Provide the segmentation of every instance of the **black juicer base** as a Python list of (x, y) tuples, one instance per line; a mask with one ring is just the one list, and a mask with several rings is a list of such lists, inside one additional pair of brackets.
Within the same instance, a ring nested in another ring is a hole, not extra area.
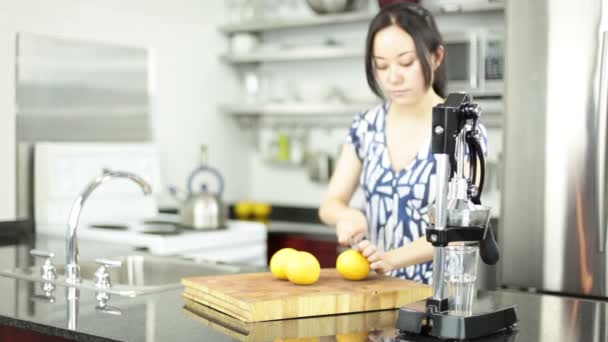
[(426, 313), (426, 301), (424, 300), (402, 307), (399, 311), (396, 327), (401, 333), (410, 335), (413, 334), (423, 335), (436, 337), (441, 339), (470, 340), (495, 334), (502, 331), (508, 331), (512, 329), (517, 322), (515, 310), (515, 306), (496, 308), (492, 310), (485, 312), (474, 313), (468, 316), (451, 315), (446, 312), (430, 313)]

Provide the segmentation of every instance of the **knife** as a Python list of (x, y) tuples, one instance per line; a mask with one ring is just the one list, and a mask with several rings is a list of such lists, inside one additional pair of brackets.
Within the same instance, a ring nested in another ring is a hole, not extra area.
[(350, 248), (353, 249), (358, 250), (357, 245), (358, 247), (358, 244), (367, 239), (366, 235), (364, 235), (357, 239), (351, 239), (350, 243)]

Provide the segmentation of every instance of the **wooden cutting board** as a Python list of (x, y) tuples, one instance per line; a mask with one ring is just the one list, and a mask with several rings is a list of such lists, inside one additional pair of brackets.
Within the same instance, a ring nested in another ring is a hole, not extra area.
[(432, 296), (432, 287), (415, 282), (372, 274), (363, 281), (350, 281), (344, 279), (333, 269), (322, 269), (319, 281), (312, 285), (302, 286), (274, 278), (270, 272), (184, 278), (181, 283), (185, 286), (183, 297), (207, 306), (246, 322), (257, 322), (291, 318), (327, 315), (398, 308), (407, 304)]
[(245, 322), (188, 299), (184, 299), (183, 313), (188, 317), (200, 323), (210, 327), (236, 340), (246, 342), (275, 341), (279, 339), (311, 339), (321, 336), (335, 336), (339, 342), (342, 338), (349, 341), (368, 341), (368, 332), (373, 331), (388, 331), (394, 329), (398, 310), (387, 310), (338, 315), (257, 322)]

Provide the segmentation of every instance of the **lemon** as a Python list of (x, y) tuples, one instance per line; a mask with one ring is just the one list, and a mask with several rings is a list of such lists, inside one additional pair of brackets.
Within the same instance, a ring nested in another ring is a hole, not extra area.
[(298, 252), (291, 255), (287, 261), (285, 272), (289, 281), (299, 285), (309, 285), (314, 283), (319, 279), (320, 273), (320, 265), (315, 256), (307, 252)]
[(274, 253), (270, 260), (269, 266), (272, 273), (276, 278), (284, 280), (288, 278), (285, 273), (286, 262), (289, 257), (293, 254), (297, 253), (297, 250), (290, 248), (283, 248), (278, 251)]
[(255, 202), (253, 203), (252, 204), (252, 210), (254, 214), (257, 218), (264, 219), (268, 217), (272, 211), (272, 208), (270, 204), (261, 202)]
[(336, 341), (339, 342), (367, 342), (368, 340), (368, 332), (363, 332), (359, 333), (350, 333), (336, 334)]
[(234, 211), (237, 218), (241, 220), (248, 220), (253, 211), (253, 204), (249, 202), (237, 202), (234, 206)]
[(338, 257), (336, 263), (336, 268), (339, 273), (346, 279), (351, 280), (361, 280), (367, 277), (370, 271), (370, 263), (360, 252), (353, 249), (342, 252)]

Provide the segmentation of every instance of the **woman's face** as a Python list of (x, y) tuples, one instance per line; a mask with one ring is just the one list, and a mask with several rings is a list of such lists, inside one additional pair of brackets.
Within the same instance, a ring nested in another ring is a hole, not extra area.
[(392, 102), (400, 104), (409, 105), (417, 103), (427, 91), (421, 64), (417, 57), (415, 44), (413, 39), (408, 33), (398, 26), (392, 25), (377, 32), (374, 38), (373, 49), (373, 62), (375, 69), (377, 79), (386, 96), (390, 98)]

